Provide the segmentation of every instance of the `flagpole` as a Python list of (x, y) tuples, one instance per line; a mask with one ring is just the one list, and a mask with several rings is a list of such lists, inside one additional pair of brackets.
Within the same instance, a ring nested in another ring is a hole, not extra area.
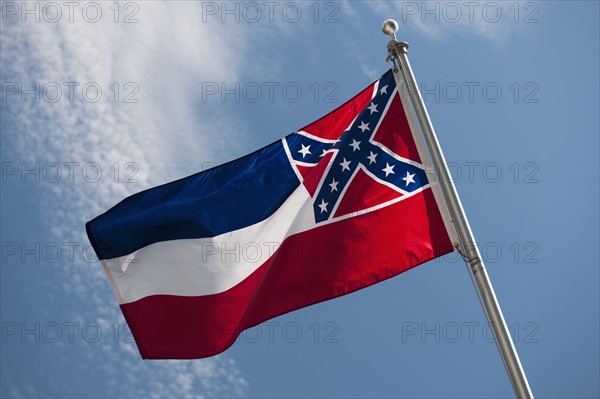
[(388, 57), (399, 62), (401, 68), (394, 68), (394, 74), (398, 83), (402, 82), (401, 74), (415, 111), (435, 168), (439, 181), (441, 189), (460, 240), (463, 254), (471, 268), (488, 317), (500, 352), (515, 393), (518, 398), (532, 398), (533, 396), (501, 310), (481, 256), (454, 184), (451, 178), (445, 159), (417, 84), (407, 56), (408, 43), (396, 41), (396, 34), (399, 25), (393, 20), (386, 20), (383, 24), (382, 29), (385, 34), (389, 35), (393, 38), (388, 44)]

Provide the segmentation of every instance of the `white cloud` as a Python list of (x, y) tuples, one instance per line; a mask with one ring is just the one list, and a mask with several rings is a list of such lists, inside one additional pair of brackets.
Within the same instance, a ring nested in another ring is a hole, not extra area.
[[(3, 106), (3, 157), (5, 161), (25, 162), (29, 165), (58, 162), (66, 175), (65, 162), (78, 162), (72, 184), (64, 177), (56, 184), (44, 183), (36, 185), (35, 190), (40, 204), (55, 204), (45, 209), (45, 225), (50, 235), (59, 242), (74, 241), (85, 245), (84, 223), (133, 192), (181, 177), (191, 170), (199, 170), (203, 160), (213, 159), (214, 141), (218, 139), (222, 149), (224, 137), (235, 140), (235, 132), (241, 130), (232, 119), (225, 123), (205, 115), (198, 107), (199, 89), (203, 81), (233, 81), (239, 76), (243, 61), (252, 50), (245, 37), (242, 24), (233, 29), (222, 24), (201, 24), (197, 3), (188, 2), (171, 4), (164, 2), (138, 3), (137, 24), (114, 23), (110, 3), (103, 3), (103, 17), (98, 23), (88, 23), (75, 13), (75, 22), (69, 23), (64, 16), (58, 23), (36, 22), (21, 23), (11, 18), (2, 28), (2, 81), (26, 85), (31, 89), (36, 81), (47, 88), (46, 96), (53, 97), (52, 88), (62, 87), (64, 98), (54, 103), (42, 99), (37, 103), (30, 94), (22, 104), (19, 95), (11, 96)], [(225, 356), (190, 362), (143, 362), (132, 345), (106, 345), (100, 352), (89, 352), (87, 356), (103, 356), (85, 360), (91, 362), (107, 362), (105, 371), (116, 379), (124, 369), (127, 373), (127, 383), (105, 388), (114, 396), (167, 397), (242, 395), (247, 384), (234, 362)], [(97, 317), (102, 324), (123, 320), (99, 264), (77, 264), (63, 266), (61, 277), (66, 295), (74, 295), (80, 299), (73, 302), (73, 318)], [(92, 83), (102, 88), (101, 100), (94, 103), (82, 100), (81, 87)], [(104, 173), (96, 183), (84, 180), (82, 166), (96, 162)], [(124, 177), (133, 170), (123, 169), (127, 161), (136, 164), (138, 184), (123, 183)], [(65, 98), (68, 89), (65, 82), (78, 82), (73, 103)], [(138, 103), (123, 103), (124, 97), (137, 89)], [(27, 387), (10, 386), (11, 393), (17, 394), (29, 392)], [(118, 162), (119, 175), (116, 183), (114, 165)], [(68, 392), (64, 395), (81, 396), (84, 392)], [(120, 96), (115, 102), (115, 90)]]

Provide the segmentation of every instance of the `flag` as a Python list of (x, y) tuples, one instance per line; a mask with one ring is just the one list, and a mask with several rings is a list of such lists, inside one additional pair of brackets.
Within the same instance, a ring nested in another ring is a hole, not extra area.
[(242, 331), (285, 313), (350, 293), (399, 274), (429, 260), (453, 251), (454, 240), (446, 206), (441, 199), (412, 110), (399, 94), (392, 72), (388, 70), (383, 76), (340, 107), (320, 119), (272, 144), (236, 160), (173, 182), (135, 194), (86, 224), (87, 234), (111, 284), (142, 357), (149, 359), (191, 359), (216, 355), (231, 346)]

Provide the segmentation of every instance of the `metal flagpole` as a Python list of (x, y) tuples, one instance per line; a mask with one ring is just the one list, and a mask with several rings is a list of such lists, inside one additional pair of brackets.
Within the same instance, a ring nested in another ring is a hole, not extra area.
[(440, 146), (410, 65), (407, 55), (408, 43), (396, 41), (396, 34), (398, 27), (397, 21), (387, 19), (383, 24), (382, 29), (385, 34), (389, 35), (393, 38), (388, 44), (388, 57), (398, 61), (400, 65), (400, 72), (394, 67), (394, 74), (398, 82), (402, 81), (399, 75), (401, 73), (413, 105), (435, 168), (440, 184), (441, 189), (462, 245), (462, 253), (471, 267), (486, 312), (500, 352), (517, 398), (532, 398), (533, 396), (501, 310), (497, 300), (480, 253), (476, 245), (475, 240), (447, 166)]

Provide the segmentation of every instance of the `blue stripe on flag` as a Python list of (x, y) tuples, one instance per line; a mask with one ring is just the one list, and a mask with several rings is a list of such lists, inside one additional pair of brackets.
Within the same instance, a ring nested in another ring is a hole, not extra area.
[(125, 199), (109, 210), (86, 224), (89, 239), (100, 259), (110, 259), (128, 255), (141, 248), (157, 242), (170, 240), (211, 237), (252, 225), (265, 219), (275, 212), (300, 183), (287, 158), (282, 142), (278, 141), (244, 157), (182, 179), (138, 193)]

